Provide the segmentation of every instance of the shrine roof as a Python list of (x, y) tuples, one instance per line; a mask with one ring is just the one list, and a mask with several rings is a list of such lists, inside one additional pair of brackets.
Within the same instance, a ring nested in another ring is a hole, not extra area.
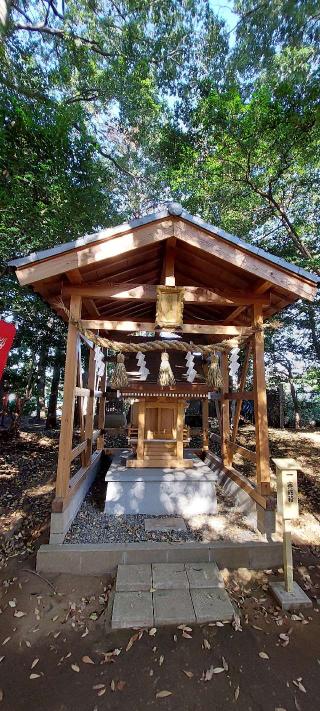
[[(192, 340), (200, 342), (204, 337), (212, 342), (219, 340), (218, 327), (223, 326), (221, 333), (231, 337), (237, 329), (251, 325), (253, 303), (262, 305), (264, 320), (300, 298), (312, 301), (315, 297), (319, 277), (298, 266), (273, 255), (187, 212), (179, 204), (173, 203), (160, 211), (30, 255), (13, 260), (8, 264), (14, 269), (21, 285), (29, 285), (66, 321), (66, 315), (61, 305), (61, 297), (66, 307), (72, 294), (79, 294), (82, 299), (81, 319), (86, 319), (86, 327), (105, 333), (113, 340), (131, 339), (133, 334), (154, 331), (157, 285), (173, 283), (184, 288), (183, 332), (192, 334)], [(171, 269), (172, 278), (166, 279)]]

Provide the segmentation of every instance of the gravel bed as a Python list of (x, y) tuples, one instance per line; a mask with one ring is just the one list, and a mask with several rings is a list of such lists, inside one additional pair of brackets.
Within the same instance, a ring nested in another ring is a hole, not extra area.
[(101, 499), (100, 492), (101, 486), (99, 482), (92, 488), (85, 499), (63, 543), (122, 543), (154, 541), (159, 542), (184, 542), (197, 540), (194, 534), (186, 521), (187, 531), (145, 531), (144, 523), (145, 519), (158, 518), (157, 516), (145, 515), (106, 515), (101, 508), (102, 500), (100, 504), (96, 501)]

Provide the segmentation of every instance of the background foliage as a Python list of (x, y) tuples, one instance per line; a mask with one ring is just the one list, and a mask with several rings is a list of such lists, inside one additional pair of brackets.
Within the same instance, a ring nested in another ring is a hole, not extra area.
[[(237, 0), (228, 3), (234, 14), (226, 24), (219, 2), (203, 0), (43, 0), (20, 0), (4, 3), (1, 19), (0, 150), (0, 218), (1, 306), (3, 317), (13, 317), (19, 328), (4, 384), (37, 401), (38, 414), (43, 410), (44, 386), (49, 391), (54, 368), (60, 374), (64, 343), (64, 327), (33, 294), (19, 288), (6, 267), (7, 260), (148, 212), (170, 199), (178, 199), (188, 210), (320, 275), (319, 216), (319, 0)], [(300, 303), (283, 314), (284, 330), (270, 334), (267, 345), (269, 383), (286, 382), (296, 411), (305, 399), (308, 420), (316, 410), (320, 370), (319, 303)], [(295, 405), (292, 384), (297, 396)]]

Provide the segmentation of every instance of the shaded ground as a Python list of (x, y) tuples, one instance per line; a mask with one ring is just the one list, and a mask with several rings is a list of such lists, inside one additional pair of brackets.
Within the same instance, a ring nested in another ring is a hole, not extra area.
[[(226, 580), (229, 592), (241, 609), (241, 630), (230, 626), (195, 626), (185, 631), (172, 627), (149, 630), (140, 633), (141, 638), (133, 631), (110, 632), (106, 612), (110, 581), (106, 578), (59, 576), (50, 579), (55, 589), (27, 570), (34, 567), (33, 557), (26, 561), (12, 560), (0, 576), (1, 605), (0, 630), (0, 685), (3, 697), (1, 707), (7, 711), (34, 709), (50, 711), (99, 711), (103, 709), (141, 711), (146, 708), (193, 711), (237, 709), (241, 711), (296, 711), (314, 711), (319, 707), (320, 615), (318, 606), (301, 616), (283, 613), (276, 609), (266, 588), (270, 574), (256, 574), (251, 578), (249, 572)], [(309, 595), (319, 595), (320, 576), (319, 560), (304, 553), (296, 553), (297, 575), (309, 588)], [(159, 692), (171, 692), (169, 696), (157, 697)]]
[[(99, 711), (103, 709), (141, 711), (146, 708), (165, 709), (169, 711), (225, 711), (233, 708), (242, 711), (314, 711), (319, 708), (320, 680), (320, 549), (311, 533), (307, 542), (294, 547), (295, 576), (312, 600), (314, 608), (302, 615), (286, 615), (276, 608), (268, 590), (268, 580), (283, 573), (274, 570), (252, 575), (247, 569), (229, 577), (225, 572), (226, 588), (241, 610), (241, 630), (229, 626), (196, 626), (190, 631), (167, 627), (151, 632), (145, 631), (136, 638), (134, 631), (111, 632), (108, 626), (107, 608), (111, 581), (107, 578), (60, 576), (45, 581), (34, 574), (35, 562), (33, 550), (45, 539), (44, 531), (48, 519), (55, 467), (57, 434), (21, 433), (20, 441), (2, 446), (0, 482), (2, 498), (1, 516), (6, 525), (7, 536), (3, 548), (3, 567), (0, 576), (0, 706), (7, 711), (36, 709), (48, 711)], [(319, 462), (315, 434), (271, 431), (272, 455), (298, 457), (305, 471), (300, 478), (300, 502), (302, 517), (309, 515), (318, 523), (319, 511)], [(16, 532), (9, 537), (10, 522), (16, 524)], [(20, 530), (15, 517), (15, 511), (20, 512)], [(156, 697), (164, 690), (171, 695)], [(251, 438), (250, 432), (240, 436)]]

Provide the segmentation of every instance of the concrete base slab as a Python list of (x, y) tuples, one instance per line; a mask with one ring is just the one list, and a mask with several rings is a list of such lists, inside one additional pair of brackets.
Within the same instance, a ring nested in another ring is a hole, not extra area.
[(190, 589), (197, 589), (220, 588), (224, 588), (224, 583), (218, 567), (215, 562), (210, 563), (186, 563), (185, 568), (189, 583)]
[(116, 591), (146, 591), (150, 592), (152, 581), (151, 564), (139, 564), (137, 565), (119, 565), (118, 567), (116, 583)]
[(270, 582), (269, 586), (272, 593), (276, 600), (282, 608), (284, 610), (299, 610), (297, 609), (312, 607), (312, 602), (310, 599), (297, 583), (294, 580), (293, 586), (293, 590), (291, 593), (286, 591), (284, 585), (284, 581), (278, 581), (274, 582)]
[(227, 593), (224, 589), (216, 588), (214, 589), (210, 588), (208, 589), (199, 589), (190, 591), (197, 622), (199, 623), (221, 621), (232, 621), (234, 614), (234, 609)]
[(176, 590), (187, 589), (189, 588), (189, 584), (185, 568), (183, 563), (161, 563), (157, 564), (152, 564), (152, 587), (156, 590)]
[(159, 625), (174, 624), (176, 625), (184, 623), (193, 624), (195, 621), (195, 615), (190, 593), (188, 590), (158, 590), (153, 593), (154, 615), (154, 622), (155, 626)]
[(159, 517), (155, 518), (145, 519), (144, 523), (146, 532), (158, 531), (162, 532), (175, 531), (181, 531), (186, 532), (187, 530), (185, 522), (182, 517)]
[(152, 594), (149, 592), (143, 592), (116, 592), (114, 599), (112, 619), (112, 629), (129, 628), (140, 628), (151, 627), (153, 624), (153, 613)]
[(83, 544), (43, 545), (38, 549), (36, 568), (39, 573), (52, 574), (67, 573), (77, 575), (103, 575), (107, 573), (114, 574), (119, 564), (164, 563), (210, 562), (216, 561), (221, 568), (235, 569), (242, 568), (261, 570), (282, 566), (282, 542), (243, 542), (217, 541), (213, 543), (190, 542), (173, 544), (153, 542), (122, 544)]

